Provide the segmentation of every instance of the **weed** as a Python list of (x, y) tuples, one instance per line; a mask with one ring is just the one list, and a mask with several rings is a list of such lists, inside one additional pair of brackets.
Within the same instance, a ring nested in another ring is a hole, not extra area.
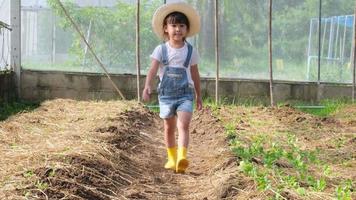
[(54, 177), (56, 174), (56, 170), (55, 169), (51, 169), (48, 176), (50, 177)]
[(342, 99), (338, 100), (322, 100), (319, 104), (324, 106), (305, 106), (299, 105), (304, 103), (296, 103), (295, 107), (304, 112), (314, 115), (322, 117), (326, 117), (335, 112), (339, 109), (346, 105), (348, 102), (349, 101), (345, 99)]
[[(242, 161), (240, 162), (239, 169), (245, 174), (253, 178), (260, 190), (273, 190), (275, 194), (275, 199), (279, 199), (282, 197), (278, 191), (279, 189), (290, 188), (296, 190), (298, 194), (303, 196), (306, 195), (306, 189), (299, 186), (305, 183), (314, 191), (321, 191), (325, 190), (327, 183), (325, 177), (316, 178), (309, 173), (311, 166), (315, 164), (319, 164), (316, 151), (310, 151), (302, 150), (297, 144), (297, 139), (293, 133), (287, 133), (287, 146), (279, 144), (281, 142), (272, 141), (267, 136), (259, 135), (253, 137), (251, 143), (246, 147), (237, 138), (230, 135), (236, 135), (234, 127), (234, 123), (227, 123), (225, 127), (225, 131), (228, 138), (233, 138), (229, 145), (233, 145), (232, 150)], [(285, 171), (276, 164), (282, 160), (287, 161), (290, 166), (295, 170), (296, 176), (283, 172)], [(321, 167), (325, 175), (330, 174), (330, 168), (327, 164)], [(274, 181), (272, 184), (272, 180), (268, 177), (274, 177)]]
[[(336, 187), (333, 182), (329, 182), (330, 176), (333, 173), (327, 161), (320, 160), (324, 154), (319, 147), (310, 150), (300, 139), (301, 137), (291, 129), (287, 131), (280, 130), (266, 134), (262, 132), (250, 132), (245, 131), (239, 132), (236, 128), (241, 118), (237, 117), (227, 122), (224, 127), (226, 136), (229, 141), (229, 144), (232, 151), (240, 160), (239, 165), (239, 170), (244, 174), (253, 179), (258, 189), (265, 191), (269, 191), (274, 193), (272, 199), (285, 199), (284, 194), (289, 191), (294, 191), (300, 198), (313, 196), (317, 193), (323, 193), (331, 188), (335, 188), (335, 196), (339, 199), (348, 200), (352, 198), (353, 192), (352, 181), (345, 182)], [(334, 113), (345, 104), (343, 101), (324, 101), (323, 103), (327, 109), (316, 114), (320, 116), (326, 116)], [(329, 140), (338, 148), (348, 145), (349, 137), (339, 137), (334, 140)], [(262, 127), (266, 126), (273, 126), (273, 124), (269, 124), (269, 119), (262, 121), (255, 120), (254, 124), (254, 128), (259, 130), (259, 123), (263, 123)], [(352, 163), (344, 163), (342, 165), (353, 166)], [(248, 116), (245, 116), (244, 122)]]
[(340, 185), (336, 187), (336, 198), (339, 200), (351, 200), (351, 191), (353, 187), (353, 184), (351, 180), (347, 180), (341, 184)]
[(236, 129), (234, 124), (233, 123), (229, 123), (227, 124), (226, 124), (224, 128), (225, 128), (226, 137), (230, 140), (235, 139), (236, 137)]
[(38, 189), (42, 191), (46, 190), (48, 187), (48, 183), (38, 180), (35, 185), (37, 188)]
[(159, 105), (153, 104), (148, 104), (144, 106), (146, 107), (151, 111), (155, 113), (159, 113), (160, 110)]
[(38, 107), (39, 105), (38, 103), (28, 102), (23, 101), (19, 101), (19, 102), (6, 103), (2, 103), (2, 105), (0, 105), (0, 121), (3, 120), (7, 119), (10, 116), (20, 112), (28, 112)]
[(24, 171), (23, 176), (26, 178), (28, 178), (33, 176), (34, 174), (35, 173), (31, 170), (29, 170), (25, 172)]
[(299, 195), (304, 196), (306, 195), (306, 191), (305, 188), (302, 187), (298, 187), (296, 190), (296, 191)]

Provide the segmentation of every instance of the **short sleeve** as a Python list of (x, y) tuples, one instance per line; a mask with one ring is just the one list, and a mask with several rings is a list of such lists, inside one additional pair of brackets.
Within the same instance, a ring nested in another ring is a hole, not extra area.
[(193, 49), (191, 61), (191, 65), (195, 65), (198, 64), (200, 59), (198, 51), (194, 48)]
[(150, 58), (154, 59), (160, 62), (161, 62), (162, 56), (162, 50), (161, 45), (158, 45), (154, 50), (150, 56)]

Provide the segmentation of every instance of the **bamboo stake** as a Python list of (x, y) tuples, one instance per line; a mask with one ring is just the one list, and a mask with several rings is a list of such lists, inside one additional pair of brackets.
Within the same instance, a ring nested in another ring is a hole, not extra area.
[(269, 54), (269, 64), (270, 88), (270, 100), (271, 106), (274, 106), (273, 89), (273, 76), (272, 59), (272, 0), (269, 0), (269, 25), (268, 36)]
[(83, 41), (84, 41), (87, 46), (89, 50), (93, 55), (95, 59), (98, 63), (99, 65), (104, 71), (106, 75), (115, 89), (123, 100), (125, 100), (125, 98), (119, 89), (116, 85), (112, 80), (108, 72), (105, 67), (99, 59), (87, 41), (84, 36), (81, 32), (79, 28), (72, 18), (71, 18), (69, 14), (63, 5), (60, 1), (61, 0), (57, 0), (57, 2), (60, 6), (64, 12), (64, 13), (70, 21)]
[(219, 43), (218, 39), (219, 37), (218, 33), (219, 29), (218, 7), (218, 0), (216, 0), (214, 1), (215, 13), (215, 25), (215, 53), (216, 67), (216, 71), (215, 96), (215, 103), (218, 104), (219, 104), (219, 95), (218, 97), (219, 91), (219, 66)]
[(136, 59), (137, 77), (137, 99), (139, 103), (141, 101), (140, 88), (140, 52), (140, 25), (140, 0), (137, 0), (136, 18)]

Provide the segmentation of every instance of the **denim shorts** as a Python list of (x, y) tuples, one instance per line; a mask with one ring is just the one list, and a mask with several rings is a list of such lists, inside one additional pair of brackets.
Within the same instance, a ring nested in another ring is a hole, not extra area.
[(178, 97), (166, 96), (159, 96), (159, 97), (160, 117), (163, 119), (167, 119), (177, 114), (177, 111), (189, 112), (192, 113), (193, 111), (193, 96), (191, 95), (185, 95), (183, 96)]

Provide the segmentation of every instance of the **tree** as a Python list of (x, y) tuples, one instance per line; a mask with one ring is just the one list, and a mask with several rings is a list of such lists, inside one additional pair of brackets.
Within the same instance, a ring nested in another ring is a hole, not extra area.
[[(115, 7), (111, 8), (99, 7), (79, 7), (71, 1), (66, 1), (64, 4), (71, 16), (83, 32), (87, 31), (90, 23), (92, 24), (89, 42), (95, 50), (95, 51), (104, 64), (108, 67), (110, 72), (131, 73), (135, 73), (135, 14), (136, 4), (129, 3), (122, 1), (118, 1)], [(74, 38), (70, 52), (76, 58), (72, 61), (74, 65), (80, 66), (84, 57), (84, 45), (77, 33), (73, 32)], [(146, 8), (141, 10), (141, 22), (146, 23), (151, 20), (152, 14), (155, 9), (161, 2), (159, 1), (153, 1), (145, 0), (140, 4)], [(147, 48), (157, 45), (157, 41), (153, 35), (151, 28), (143, 27), (140, 35), (142, 43), (141, 44), (145, 52)], [(55, 0), (48, 0), (49, 4), (56, 14), (61, 17), (61, 27), (67, 30), (73, 30), (72, 26)], [(93, 55), (86, 54), (87, 66), (94, 68), (96, 64), (93, 58)]]

